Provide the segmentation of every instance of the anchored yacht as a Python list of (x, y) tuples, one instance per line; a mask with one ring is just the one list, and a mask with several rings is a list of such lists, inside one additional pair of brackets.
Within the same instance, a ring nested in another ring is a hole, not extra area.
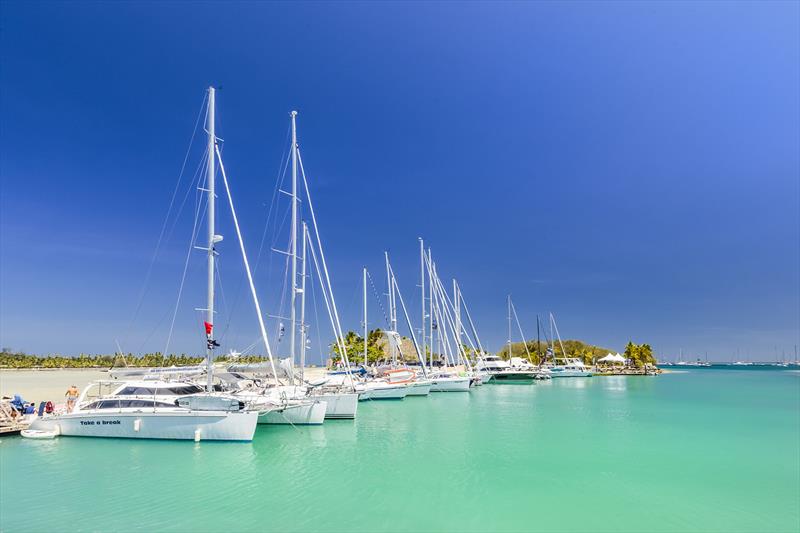
[[(73, 411), (39, 417), (30, 426), (31, 430), (51, 433), (55, 435), (155, 439), (251, 441), (253, 437), (260, 411), (249, 409), (245, 403), (232, 396), (205, 392), (196, 385), (158, 381), (148, 381), (119, 383), (98, 381), (86, 387), (79, 398)], [(114, 393), (89, 399), (87, 395), (90, 390), (104, 384), (118, 385)], [(260, 410), (267, 412), (274, 409), (275, 405), (263, 405)]]

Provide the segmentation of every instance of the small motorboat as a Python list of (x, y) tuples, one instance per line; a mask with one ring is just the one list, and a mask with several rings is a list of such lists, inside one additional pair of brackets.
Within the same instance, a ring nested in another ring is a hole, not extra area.
[(25, 429), (20, 432), (21, 436), (26, 438), (35, 439), (51, 439), (55, 438), (59, 434), (57, 430), (45, 430)]

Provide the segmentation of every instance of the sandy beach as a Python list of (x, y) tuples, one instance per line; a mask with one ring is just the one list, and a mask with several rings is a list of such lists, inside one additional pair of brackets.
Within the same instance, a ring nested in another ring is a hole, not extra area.
[[(75, 385), (81, 390), (92, 381), (103, 379), (113, 379), (106, 369), (0, 369), (0, 394), (4, 397), (11, 397), (15, 394), (19, 394), (27, 401), (52, 401), (56, 403), (62, 403), (68, 386)], [(306, 379), (318, 379), (324, 375), (325, 369), (317, 367), (305, 369)]]
[(63, 402), (64, 394), (69, 386), (74, 385), (81, 389), (94, 380), (111, 378), (106, 370), (92, 369), (60, 369), (24, 370), (2, 369), (0, 373), (0, 395), (11, 398), (15, 394), (20, 394), (26, 401), (52, 401), (56, 403)]

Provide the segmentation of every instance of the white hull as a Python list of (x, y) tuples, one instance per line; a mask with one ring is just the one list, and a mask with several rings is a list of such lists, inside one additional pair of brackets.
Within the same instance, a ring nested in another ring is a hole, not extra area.
[(216, 412), (157, 413), (149, 412), (133, 412), (94, 414), (90, 413), (76, 413), (40, 418), (32, 423), (30, 429), (42, 431), (55, 431), (58, 435), (71, 436), (150, 439), (205, 440), (251, 441), (255, 431), (258, 413), (253, 411), (224, 413)]
[(407, 387), (394, 385), (390, 386), (369, 388), (359, 390), (359, 401), (370, 400), (401, 400), (405, 398), (408, 392)]
[(469, 391), (471, 379), (468, 377), (443, 377), (441, 378), (432, 378), (431, 392), (467, 392)]
[(563, 370), (560, 371), (556, 369), (550, 369), (550, 376), (553, 378), (581, 377), (590, 377), (594, 374), (590, 371)]
[(407, 384), (407, 396), (427, 396), (431, 390), (432, 382), (423, 380), (424, 381), (418, 381), (412, 382)]
[(326, 415), (327, 405), (327, 401), (312, 401), (294, 404), (290, 403), (284, 408), (259, 415), (258, 420), (258, 424), (270, 424), (281, 425), (285, 424), (296, 425), (316, 425), (323, 424)]
[(325, 394), (313, 395), (310, 397), (324, 401), (327, 403), (325, 418), (330, 419), (355, 419), (357, 410), (359, 395), (355, 393), (331, 393)]

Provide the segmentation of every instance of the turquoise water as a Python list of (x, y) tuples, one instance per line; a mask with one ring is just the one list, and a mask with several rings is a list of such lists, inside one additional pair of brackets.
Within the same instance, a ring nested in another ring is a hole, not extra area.
[(0, 531), (204, 531), (219, 530), (320, 531), (800, 531), (800, 373), (795, 371), (753, 372), (702, 369), (653, 377), (603, 377), (558, 380), (530, 385), (490, 385), (465, 393), (441, 393), (394, 402), (361, 402), (357, 421), (331, 421), (320, 427), (260, 426), (253, 443), (205, 443), (62, 438), (43, 442), (4, 437), (0, 446)]

